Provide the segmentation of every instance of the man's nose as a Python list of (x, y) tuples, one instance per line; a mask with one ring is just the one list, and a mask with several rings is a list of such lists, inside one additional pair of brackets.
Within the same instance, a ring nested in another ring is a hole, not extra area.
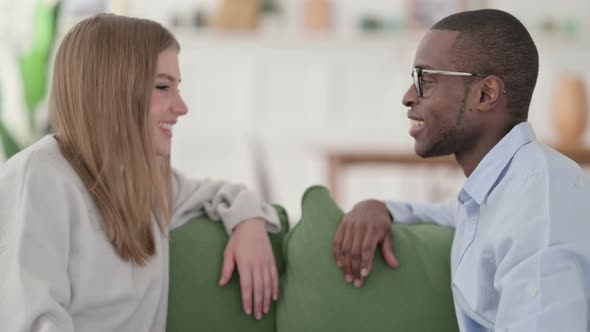
[(402, 104), (407, 107), (410, 107), (416, 104), (418, 100), (418, 97), (415, 86), (413, 84), (409, 86), (409, 87), (404, 95), (402, 99)]

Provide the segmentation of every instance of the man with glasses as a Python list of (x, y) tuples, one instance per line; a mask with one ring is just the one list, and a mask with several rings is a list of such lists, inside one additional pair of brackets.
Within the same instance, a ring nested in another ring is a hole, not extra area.
[(411, 121), (410, 135), (415, 138), (415, 152), (423, 158), (453, 154), (467, 178), (457, 198), (445, 204), (414, 204), (391, 201), (366, 200), (357, 204), (345, 215), (334, 240), (334, 255), (348, 282), (359, 288), (369, 275), (376, 247), (380, 245), (384, 258), (392, 268), (400, 266), (392, 251), (393, 234), (389, 223), (429, 222), (456, 228), (451, 254), (452, 288), (459, 327), (462, 332), (487, 331), (589, 331), (590, 255), (590, 182), (576, 163), (539, 142), (527, 120), (529, 107), (538, 74), (538, 54), (535, 44), (524, 26), (513, 16), (502, 11), (489, 9), (454, 14), (435, 24), (420, 42), (411, 74), (413, 82), (402, 99)]

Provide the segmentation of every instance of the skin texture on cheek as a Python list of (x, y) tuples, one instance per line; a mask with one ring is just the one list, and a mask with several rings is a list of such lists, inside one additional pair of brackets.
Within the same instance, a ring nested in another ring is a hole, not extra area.
[(160, 156), (167, 156), (169, 153), (169, 144), (163, 135), (159, 126), (158, 123), (163, 116), (162, 116), (165, 112), (165, 105), (162, 105), (161, 97), (157, 95), (160, 92), (154, 91), (152, 94), (150, 102), (150, 107), (149, 122), (153, 145), (156, 151), (156, 154)]
[(464, 126), (465, 116), (465, 95), (463, 99), (449, 108), (441, 108), (436, 111), (431, 112), (430, 117), (425, 117), (425, 121), (427, 128), (427, 134), (426, 141), (416, 141), (416, 153), (422, 157), (430, 157), (447, 155), (455, 153), (463, 144), (466, 138)]

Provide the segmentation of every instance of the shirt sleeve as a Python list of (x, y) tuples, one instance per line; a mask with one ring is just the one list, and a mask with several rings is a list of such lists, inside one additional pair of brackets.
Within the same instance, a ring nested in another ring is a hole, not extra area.
[(174, 207), (170, 229), (179, 227), (192, 218), (201, 215), (205, 215), (214, 220), (221, 220), (228, 234), (232, 233), (233, 229), (241, 222), (252, 218), (261, 218), (265, 220), (267, 231), (273, 233), (278, 233), (281, 227), (277, 212), (271, 205), (263, 201), (259, 195), (242, 185), (229, 183), (222, 181), (215, 181), (207, 180), (201, 181), (188, 179), (174, 170), (173, 175)]
[(431, 204), (423, 203), (410, 203), (394, 201), (387, 201), (385, 202), (390, 213), (393, 218), (393, 223), (432, 223), (454, 228), (459, 214), (460, 205), (458, 201), (455, 199), (444, 203)]
[(63, 332), (74, 331), (73, 321), (66, 309), (70, 301), (71, 295), (69, 277), (67, 272), (70, 247), (69, 235), (69, 223), (72, 218), (71, 207), (72, 203), (68, 202), (68, 192), (72, 188), (46, 164), (32, 172), (26, 165), (21, 164), (14, 167), (7, 166), (0, 171), (0, 324), (3, 331)]

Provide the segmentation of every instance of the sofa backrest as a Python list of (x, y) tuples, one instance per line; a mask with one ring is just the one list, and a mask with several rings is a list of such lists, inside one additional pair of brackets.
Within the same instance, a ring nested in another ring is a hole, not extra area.
[(170, 233), (170, 283), (167, 331), (178, 332), (191, 331), (224, 332), (228, 331), (293, 332), (330, 332), (387, 331), (414, 332), (435, 331), (439, 332), (458, 331), (450, 287), (450, 250), (453, 233), (451, 229), (429, 224), (407, 225), (394, 225), (394, 251), (401, 267), (392, 271), (378, 252), (375, 256), (372, 270), (363, 287), (358, 289), (345, 282), (342, 271), (336, 266), (332, 251), (333, 239), (343, 214), (324, 187), (311, 187), (302, 198), (302, 220), (285, 236), (288, 226), (288, 218), (283, 208), (275, 206), (281, 217), (283, 233), (270, 236), (281, 279), (281, 291), (278, 302), (260, 322), (244, 314), (242, 309), (239, 280), (236, 275), (224, 289), (218, 286), (224, 250), (228, 238), (221, 223), (200, 216)]
[[(236, 272), (228, 285), (223, 288), (218, 286), (223, 259), (223, 255), (228, 236), (221, 222), (214, 222), (205, 216), (201, 216), (170, 232), (170, 274), (167, 331), (180, 332), (192, 332), (196, 331), (219, 332), (237, 331), (250, 332), (275, 332), (275, 320), (276, 310), (274, 301), (269, 313), (261, 321), (257, 321), (251, 316), (247, 316), (242, 309), (241, 295), (238, 275)], [(282, 230), (280, 234), (270, 234), (271, 241), (279, 274), (283, 273), (285, 267), (282, 251), (284, 234), (288, 231), (288, 216), (282, 207), (274, 205), (281, 219)]]
[(281, 280), (282, 290), (277, 309), (277, 332), (319, 332), (329, 331), (348, 332), (368, 331), (375, 332), (384, 331), (416, 332), (435, 331), (439, 332), (458, 331), (451, 292), (450, 269), (450, 250), (453, 233), (451, 229), (429, 224), (407, 225), (394, 224), (394, 252), (401, 265), (396, 271), (387, 266), (380, 252), (375, 255), (372, 271), (361, 288), (356, 288), (345, 282), (343, 272), (335, 263), (332, 246), (335, 234), (343, 215), (342, 211), (332, 199), (327, 189), (320, 187), (311, 187), (303, 196), (301, 221), (290, 231), (285, 240), (286, 272)]

